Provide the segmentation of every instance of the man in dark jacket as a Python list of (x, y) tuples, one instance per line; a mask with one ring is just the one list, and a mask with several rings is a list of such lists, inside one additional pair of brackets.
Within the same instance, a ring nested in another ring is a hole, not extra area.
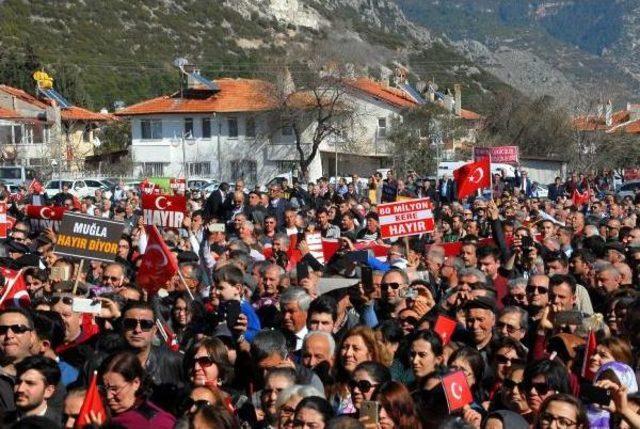
[(564, 187), (561, 182), (561, 178), (560, 177), (556, 177), (554, 183), (549, 186), (548, 191), (548, 198), (552, 201), (557, 201), (557, 198), (563, 195), (565, 191)]
[(219, 188), (211, 193), (207, 199), (204, 206), (204, 211), (205, 219), (208, 220), (212, 218), (216, 218), (220, 221), (225, 220), (225, 207), (224, 203), (229, 187), (228, 183), (224, 182), (220, 184)]

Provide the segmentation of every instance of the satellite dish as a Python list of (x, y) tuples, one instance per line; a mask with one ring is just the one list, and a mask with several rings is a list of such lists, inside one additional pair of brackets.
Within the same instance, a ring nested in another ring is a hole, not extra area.
[(15, 160), (17, 156), (17, 151), (15, 147), (10, 145), (5, 145), (2, 149), (1, 155), (3, 160), (11, 161)]
[(183, 70), (184, 66), (189, 64), (189, 62), (186, 58), (182, 57), (177, 57), (173, 62), (174, 66), (180, 69), (181, 70)]
[(94, 138), (92, 142), (95, 147), (99, 147), (101, 146), (101, 142), (99, 138), (98, 137), (94, 137)]
[(427, 86), (427, 83), (423, 81), (417, 81), (415, 85), (417, 90), (421, 93), (422, 93), (426, 90)]

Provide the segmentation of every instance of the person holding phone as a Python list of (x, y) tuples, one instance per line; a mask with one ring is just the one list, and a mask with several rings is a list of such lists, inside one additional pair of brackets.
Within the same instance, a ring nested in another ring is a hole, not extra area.
[(214, 294), (218, 301), (218, 307), (224, 307), (230, 301), (235, 301), (240, 303), (240, 308), (241, 314), (235, 322), (227, 320), (228, 327), (236, 337), (239, 343), (246, 341), (250, 343), (255, 335), (261, 328), (261, 322), (251, 304), (243, 298), (244, 280), (244, 276), (241, 270), (237, 267), (233, 265), (226, 265), (215, 272), (214, 276), (215, 290)]

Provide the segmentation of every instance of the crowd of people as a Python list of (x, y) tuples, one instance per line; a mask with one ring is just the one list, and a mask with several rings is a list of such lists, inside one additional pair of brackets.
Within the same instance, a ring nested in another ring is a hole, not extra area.
[[(457, 200), (454, 181), (446, 177), (435, 184), (413, 173), (399, 179), (391, 170), (385, 177), (376, 173), (365, 182), (356, 176), (333, 183), (325, 177), (309, 184), (280, 182), (264, 190), (246, 188), (243, 180), (223, 184), (209, 195), (186, 190), (187, 211), (181, 228), (159, 228), (162, 238), (178, 262), (178, 272), (152, 290), (140, 287), (136, 278), (150, 233), (141, 209), (141, 190), (126, 190), (123, 185), (79, 200), (66, 189), (52, 196), (33, 186), (16, 198), (2, 194), (15, 221), (1, 247), (0, 267), (21, 273), (28, 290), (30, 306), (0, 299), (0, 426), (19, 428), (255, 428), (268, 429), (377, 428), (385, 429), (474, 428), (640, 428), (640, 396), (637, 373), (640, 342), (640, 300), (635, 286), (640, 282), (640, 197), (615, 198), (610, 174), (572, 175), (549, 186), (549, 198), (539, 198), (523, 170), (512, 180), (495, 174), (490, 193)], [(56, 253), (56, 230), (26, 215), (27, 204), (53, 205), (125, 223), (114, 261), (83, 263)], [(381, 235), (378, 204), (415, 198), (431, 198), (436, 229), (430, 233), (390, 241)], [(454, 410), (442, 379), (461, 370), (473, 400)], [(317, 232), (340, 247), (328, 257), (320, 258), (306, 237)], [(80, 412), (95, 380), (106, 414)], [(84, 297), (100, 303), (99, 313), (83, 312), (74, 304)], [(450, 337), (435, 328), (441, 319), (455, 321)]]

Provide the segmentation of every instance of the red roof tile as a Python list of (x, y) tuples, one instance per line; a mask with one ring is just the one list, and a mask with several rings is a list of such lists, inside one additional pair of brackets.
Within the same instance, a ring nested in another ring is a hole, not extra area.
[(407, 94), (401, 90), (373, 80), (368, 78), (361, 77), (347, 82), (348, 85), (375, 98), (392, 105), (400, 108), (409, 107), (416, 107), (418, 104)]
[(12, 109), (8, 109), (0, 107), (0, 119), (22, 119), (22, 117), (19, 112), (16, 111)]
[[(214, 81), (220, 88), (220, 92), (211, 92), (209, 96), (199, 97), (190, 97), (180, 98), (178, 93), (169, 96), (165, 96), (143, 101), (128, 107), (115, 114), (119, 116), (125, 116), (164, 113), (197, 113), (262, 111), (275, 108), (278, 104), (275, 95), (275, 88), (267, 82), (260, 80), (223, 78)], [(204, 91), (197, 91), (199, 95), (207, 93)]]
[(42, 109), (45, 109), (48, 105), (27, 92), (17, 88), (2, 84), (0, 84), (0, 91), (2, 91), (29, 104), (31, 104), (35, 107)]
[(462, 119), (469, 120), (477, 120), (483, 118), (477, 113), (469, 110), (463, 109), (461, 109), (460, 116)]
[(98, 113), (79, 107), (73, 106), (66, 109), (61, 109), (61, 117), (62, 121), (82, 121), (95, 122), (110, 121), (117, 119), (111, 115), (107, 114)]

